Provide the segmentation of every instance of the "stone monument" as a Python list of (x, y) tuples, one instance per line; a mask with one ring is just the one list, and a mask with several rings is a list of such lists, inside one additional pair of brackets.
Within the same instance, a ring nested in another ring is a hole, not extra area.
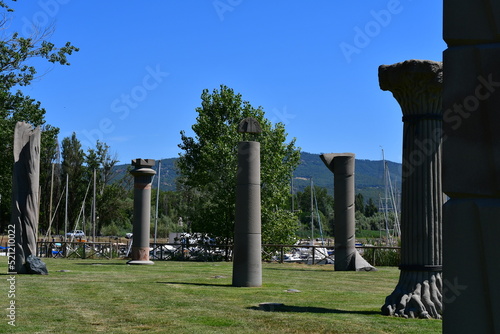
[(152, 168), (155, 164), (155, 160), (151, 159), (133, 159), (132, 164), (135, 168), (130, 172), (134, 177), (134, 198), (133, 221), (132, 259), (126, 263), (136, 265), (151, 265), (155, 263), (149, 259), (150, 245), (150, 220), (151, 198), (151, 188), (152, 178), (156, 173)]
[(443, 171), (443, 190), (450, 198), (444, 206), (443, 237), (444, 265), (443, 300), (444, 304), (443, 333), (500, 333), (500, 286), (500, 249), (497, 244), (500, 233), (500, 35), (500, 1), (445, 0), (443, 35), (448, 47), (443, 54), (444, 72), (443, 105), (444, 114)]
[(23, 122), (18, 122), (15, 127), (13, 152), (14, 154), (14, 160), (12, 186), (12, 208), (11, 223), (15, 228), (15, 268), (9, 268), (10, 273), (14, 271), (19, 274), (48, 274), (45, 264), (40, 259), (36, 257), (39, 210), (39, 186), (40, 152), (40, 128), (32, 129), (31, 125)]
[(444, 198), (441, 185), (441, 154), (442, 132), (442, 85), (443, 75), (441, 63), (427, 60), (409, 60), (404, 62), (391, 65), (383, 65), (379, 67), (379, 83), (382, 90), (391, 91), (401, 107), (403, 115), (403, 140), (401, 212), (401, 252), (400, 279), (393, 293), (387, 297), (382, 310), (382, 314), (416, 318), (441, 318), (442, 310), (442, 207)]
[(324, 154), (320, 156), (322, 160), (334, 175), (334, 213), (335, 225), (334, 229), (335, 239), (335, 271), (359, 271), (363, 270), (368, 271), (375, 270), (357, 251), (355, 247), (355, 190), (354, 175), (355, 155), (352, 153), (333, 153), (331, 154)]
[[(256, 141), (241, 141), (238, 147), (238, 164), (236, 194), (236, 208), (234, 238), (233, 263), (233, 272), (232, 285), (238, 287), (260, 287), (262, 283), (261, 217), (260, 149), (260, 143)], [(239, 130), (240, 133), (259, 133), (262, 131), (258, 122), (252, 118), (247, 118), (240, 123)]]

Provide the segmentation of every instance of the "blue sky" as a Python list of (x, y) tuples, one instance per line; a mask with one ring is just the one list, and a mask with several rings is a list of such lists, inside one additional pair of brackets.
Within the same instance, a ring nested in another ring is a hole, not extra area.
[(289, 138), (295, 137), (301, 150), (313, 153), (352, 152), (360, 159), (381, 160), (381, 146), (388, 160), (400, 162), (402, 137), (401, 109), (390, 93), (379, 90), (377, 71), (379, 65), (396, 63), (409, 59), (427, 59), (439, 61), (446, 46), (442, 39), (442, 2), (427, 0), (340, 1), (256, 0), (156, 0), (146, 1), (128, 0), (49, 0), (31, 1), (21, 0), (11, 5), (15, 10), (10, 29), (29, 35), (33, 22), (42, 28), (51, 23), (55, 25), (55, 31), (50, 40), (59, 46), (69, 40), (81, 50), (69, 58), (72, 66), (39, 66), (41, 77), (22, 91), (41, 102), (47, 113), (47, 122), (61, 129), (60, 140), (75, 132), (85, 148), (95, 145), (97, 139), (105, 141), (123, 164), (134, 158), (168, 158), (178, 156), (181, 129), (192, 135), (191, 127), (196, 121), (195, 107), (200, 106), (202, 89), (212, 90), (224, 84), (238, 92), (255, 107), (262, 106), (269, 120), (285, 123)]

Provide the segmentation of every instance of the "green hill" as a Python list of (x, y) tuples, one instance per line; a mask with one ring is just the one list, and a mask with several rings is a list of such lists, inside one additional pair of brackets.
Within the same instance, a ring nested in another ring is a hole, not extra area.
[[(355, 181), (356, 193), (362, 193), (367, 201), (369, 197), (377, 204), (379, 200), (379, 196), (384, 196), (384, 169), (382, 160), (373, 161), (369, 160), (356, 159), (355, 164)], [(329, 193), (333, 194), (333, 175), (327, 168), (321, 160), (319, 154), (314, 154), (303, 152), (301, 154), (301, 163), (294, 173), (294, 191), (301, 191), (310, 184), (310, 179), (312, 177), (314, 185), (327, 188)], [(400, 193), (401, 179), (401, 164), (388, 161), (386, 161), (390, 173), (392, 185)]]
[[(333, 174), (326, 167), (321, 160), (318, 154), (314, 154), (303, 152), (301, 154), (301, 162), (294, 173), (293, 187), (295, 191), (301, 191), (310, 184), (310, 178), (312, 177), (314, 185), (327, 188), (329, 193), (333, 194)], [(356, 193), (361, 192), (367, 201), (371, 197), (375, 203), (378, 203), (379, 197), (384, 195), (383, 163), (380, 159), (376, 161), (356, 159), (355, 164), (355, 179)], [(176, 181), (177, 173), (175, 167), (175, 162), (177, 158), (162, 159), (161, 170), (161, 190), (165, 191), (169, 190), (172, 191), (176, 189)], [(401, 164), (387, 161), (388, 168), (391, 176), (392, 185), (400, 192), (401, 180)], [(121, 179), (126, 173), (130, 165), (120, 165), (116, 167), (116, 179)], [(153, 186), (156, 187), (156, 179)]]

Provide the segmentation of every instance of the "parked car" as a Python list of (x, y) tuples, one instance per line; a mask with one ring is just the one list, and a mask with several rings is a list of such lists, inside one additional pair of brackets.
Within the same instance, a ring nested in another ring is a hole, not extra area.
[(81, 230), (74, 230), (67, 233), (66, 236), (72, 238), (70, 237), (79, 238), (83, 238), (85, 237), (85, 233)]

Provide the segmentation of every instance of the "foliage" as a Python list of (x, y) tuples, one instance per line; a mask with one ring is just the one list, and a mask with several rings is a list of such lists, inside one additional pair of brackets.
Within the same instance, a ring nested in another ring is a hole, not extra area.
[(124, 236), (131, 231), (132, 231), (132, 224), (129, 220), (125, 220), (123, 221), (113, 221), (112, 223), (105, 225), (102, 226), (100, 230), (100, 234), (104, 236), (118, 236), (122, 237)]
[[(44, 125), (42, 128), (40, 162), (40, 186), (42, 197), (41, 195), (40, 208), (40, 217), (39, 228), (42, 233), (45, 233), (51, 223), (50, 213), (54, 217), (54, 212), (50, 209), (51, 201), (51, 196), (54, 198), (53, 201), (57, 201), (59, 197), (56, 195), (62, 193), (61, 172), (61, 165), (57, 161), (60, 154), (58, 140), (59, 129), (51, 126), (52, 125)], [(56, 214), (53, 226), (58, 226), (59, 221)], [(53, 210), (57, 203), (52, 203), (52, 208)]]
[[(118, 160), (110, 154), (110, 146), (97, 140), (95, 148), (89, 148), (86, 154), (82, 149), (80, 143), (74, 132), (71, 137), (64, 138), (62, 142), (62, 177), (65, 181), (68, 175), (68, 211), (69, 229), (82, 227), (88, 235), (93, 235), (93, 227), (91, 221), (93, 206), (94, 173), (95, 171), (96, 235), (102, 234), (123, 235), (131, 230), (132, 204), (129, 192), (125, 190), (120, 182), (114, 183), (110, 182), (114, 175), (114, 167)], [(88, 213), (85, 220), (82, 214), (83, 210)], [(60, 232), (57, 227), (53, 229), (56, 234)]]
[(364, 197), (362, 193), (357, 193), (355, 197), (355, 210), (361, 212), (365, 212), (365, 204)]
[(376, 205), (374, 203), (372, 199), (373, 198), (369, 198), (368, 203), (365, 205), (364, 210), (364, 215), (367, 217), (371, 217), (378, 213), (378, 209)]
[(400, 265), (400, 249), (386, 249), (372, 248), (364, 249), (363, 256), (368, 262), (374, 266), (389, 266), (396, 267)]
[[(96, 206), (96, 214), (99, 218), (96, 228), (98, 232), (101, 226), (105, 226), (113, 224), (122, 227), (124, 222), (129, 220), (127, 210), (127, 194), (119, 184), (110, 184), (113, 174), (113, 168), (118, 161), (116, 157), (111, 155), (109, 145), (98, 140), (94, 149), (90, 147), (85, 155), (85, 179), (86, 183), (93, 183), (94, 173), (95, 170)], [(90, 201), (88, 201), (89, 213), (91, 208)]]
[[(69, 65), (67, 56), (79, 50), (68, 42), (64, 46), (59, 48), (47, 40), (52, 33), (52, 29), (37, 31), (31, 36), (25, 38), (16, 32), (9, 32), (12, 8), (4, 1), (0, 1), (0, 7), (3, 11), (3, 17), (0, 21), (0, 28), (4, 31), (0, 41), (0, 153), (2, 157), (0, 164), (0, 182), (2, 186), (0, 193), (0, 227), (4, 227), (9, 218), (12, 183), (12, 174), (13, 156), (12, 152), (13, 134), (16, 122), (23, 121), (35, 126), (45, 126), (45, 110), (41, 107), (41, 103), (23, 94), (17, 87), (30, 85), (38, 70), (31, 64), (33, 59), (42, 59), (54, 64)], [(52, 138), (57, 135), (58, 129), (46, 125), (47, 134), (42, 134), (42, 144), (52, 146), (41, 150), (41, 162), (45, 163), (53, 157), (53, 151), (55, 143)], [(41, 174), (41, 185), (47, 185), (46, 174)], [(45, 202), (47, 197), (42, 196), (42, 210), (48, 206)], [(48, 189), (42, 187), (42, 193), (46, 193)]]
[(66, 227), (69, 230), (73, 229), (74, 224), (79, 216), (81, 208), (82, 201), (86, 193), (88, 186), (88, 182), (85, 178), (86, 171), (83, 165), (85, 159), (85, 155), (80, 142), (77, 138), (74, 132), (71, 137), (67, 137), (62, 140), (62, 178), (65, 185), (67, 180), (68, 197), (68, 201), (67, 205), (68, 209), (68, 218), (69, 226)]
[[(329, 195), (327, 189), (319, 186), (314, 186), (313, 198), (315, 230), (319, 232), (318, 220), (322, 223), (323, 236), (333, 235), (334, 213), (334, 200), (333, 196)], [(307, 186), (302, 192), (297, 192), (296, 196), (297, 200), (297, 208), (299, 211), (299, 217), (301, 225), (301, 229), (305, 232), (300, 237), (311, 237), (311, 187)]]
[(373, 215), (369, 217), (365, 216), (364, 213), (357, 211), (355, 214), (356, 225), (357, 229), (362, 230), (371, 230), (378, 231), (385, 226), (385, 218), (383, 214), (384, 213), (378, 213)]
[[(215, 89), (211, 94), (207, 89), (202, 92), (202, 105), (196, 109), (198, 114), (197, 123), (192, 126), (195, 137), (189, 137), (182, 131), (180, 148), (184, 151), (180, 156), (177, 163), (180, 174), (180, 183), (191, 191), (193, 206), (189, 216), (193, 231), (207, 233), (227, 240), (232, 239), (235, 216), (235, 198), (238, 142), (246, 140), (258, 140), (261, 145), (261, 165), (262, 229), (264, 238), (270, 242), (285, 243), (291, 242), (297, 226), (295, 217), (284, 212), (289, 200), (289, 184), (290, 176), (299, 162), (300, 155), (295, 145), (295, 139), (286, 144), (287, 135), (283, 123), (278, 123), (273, 126), (266, 117), (262, 108), (254, 108), (238, 94), (228, 87), (221, 85), (220, 90)], [(237, 128), (240, 121), (247, 117), (258, 119), (263, 131), (260, 135), (238, 133)], [(272, 233), (282, 229), (286, 230), (277, 235)]]

